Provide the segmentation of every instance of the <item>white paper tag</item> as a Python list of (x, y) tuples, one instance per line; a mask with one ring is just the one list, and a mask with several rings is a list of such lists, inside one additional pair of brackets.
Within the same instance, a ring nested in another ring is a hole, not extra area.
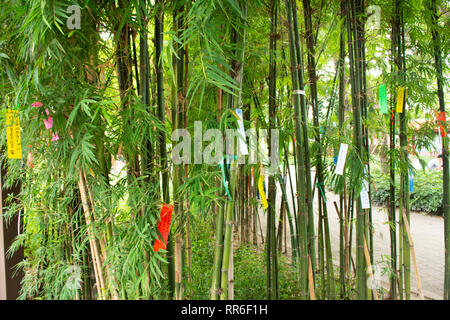
[(339, 153), (336, 167), (335, 174), (341, 175), (343, 174), (346, 157), (348, 149), (348, 144), (341, 143), (340, 150), (339, 148)]
[(236, 109), (235, 108), (235, 112), (238, 117), (239, 117), (238, 121), (238, 125), (239, 127), (238, 131), (240, 135), (239, 140), (239, 151), (241, 155), (248, 155), (248, 149), (246, 143), (246, 137), (245, 130), (243, 122), (243, 114), (242, 109), (238, 109), (240, 108)]
[(363, 181), (363, 189), (364, 191), (368, 191), (369, 189), (369, 185), (368, 181), (364, 180)]
[(367, 191), (368, 190), (363, 189), (360, 194), (361, 203), (362, 207), (362, 209), (369, 209), (370, 207), (370, 200), (369, 195)]
[(370, 199), (368, 191), (369, 189), (369, 185), (368, 181), (364, 180), (363, 181), (362, 189), (360, 194), (362, 209), (369, 209), (370, 207)]
[(301, 95), (305, 95), (305, 91), (303, 90), (294, 90), (293, 93), (294, 96), (296, 94)]

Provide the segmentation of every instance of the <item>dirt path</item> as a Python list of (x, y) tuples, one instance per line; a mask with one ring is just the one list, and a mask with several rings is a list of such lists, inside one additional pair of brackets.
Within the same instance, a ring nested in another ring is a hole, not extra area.
[[(417, 263), (423, 291), (425, 297), (431, 299), (442, 299), (443, 295), (444, 275), (444, 219), (441, 217), (431, 216), (411, 211), (410, 220), (411, 231), (415, 247)], [(387, 225), (388, 218), (386, 209), (381, 207), (373, 207), (372, 211), (373, 221), (375, 232), (373, 235), (374, 249), (374, 264), (381, 270), (390, 255), (390, 237), (388, 223)], [(338, 267), (339, 259), (339, 222), (337, 214), (332, 201), (338, 202), (339, 196), (327, 190), (327, 205), (334, 263)], [(417, 292), (416, 278), (411, 264), (411, 287), (413, 292)], [(265, 238), (266, 222), (266, 217), (260, 209), (260, 219)], [(279, 211), (282, 197), (281, 190), (277, 186), (277, 201), (276, 206)], [(290, 208), (292, 208), (292, 201), (289, 182), (288, 181), (286, 190)], [(382, 284), (386, 287), (388, 280), (387, 274), (381, 277)], [(288, 252), (290, 252), (289, 234), (289, 225), (287, 234), (288, 244)], [(317, 210), (315, 210), (315, 230), (317, 230)], [(355, 251), (355, 244), (353, 235), (353, 240), (352, 251), (354, 257)], [(295, 179), (292, 178), (295, 192)], [(293, 174), (293, 167), (290, 172)], [(317, 201), (316, 195), (314, 201)]]

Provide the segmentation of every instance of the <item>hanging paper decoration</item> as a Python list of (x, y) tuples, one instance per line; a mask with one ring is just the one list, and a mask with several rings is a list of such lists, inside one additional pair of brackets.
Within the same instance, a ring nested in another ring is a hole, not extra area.
[(232, 198), (228, 188), (228, 183), (226, 173), (225, 171), (226, 169), (225, 157), (222, 157), (222, 158), (218, 164), (221, 169), (222, 177), (222, 182), (224, 186), (225, 190), (230, 201), (232, 200)]
[(368, 191), (368, 182), (364, 180), (363, 183), (362, 189), (360, 193), (360, 196), (362, 209), (369, 209), (370, 207), (370, 199)]
[(440, 127), (440, 131), (441, 137), (444, 137), (446, 134), (445, 123), (446, 125), (446, 119), (445, 112), (439, 112), (437, 113), (436, 114), (436, 120), (437, 120)]
[(387, 114), (388, 112), (387, 104), (387, 100), (386, 85), (384, 84), (379, 87), (379, 96), (380, 110), (381, 114)]
[(414, 184), (413, 173), (411, 169), (409, 171), (409, 191), (412, 192), (414, 191)]
[(248, 149), (246, 143), (246, 135), (243, 120), (243, 114), (242, 109), (237, 108), (239, 109), (235, 109), (235, 114), (238, 118), (238, 132), (240, 136), (239, 139), (239, 151), (241, 155), (248, 155)]
[(264, 175), (261, 173), (259, 177), (258, 184), (258, 188), (261, 199), (261, 200), (263, 207), (264, 210), (268, 208), (268, 204), (264, 189)]
[(20, 132), (20, 123), (19, 112), (16, 110), (7, 110), (6, 117), (7, 146), (7, 154), (9, 159), (22, 159), (21, 139)]
[(340, 175), (344, 174), (343, 173), (346, 157), (348, 149), (348, 144), (341, 143), (340, 150), (339, 148), (339, 153), (336, 167), (335, 174)]
[(161, 249), (162, 249), (166, 250), (167, 242), (168, 239), (171, 220), (173, 210), (173, 206), (167, 204), (163, 204), (160, 215), (160, 220), (158, 224), (158, 229), (163, 237), (162, 242), (160, 239), (156, 239), (155, 242), (154, 247), (154, 251), (157, 252)]
[(294, 90), (292, 94), (293, 95), (305, 95), (305, 90)]
[(399, 87), (397, 93), (397, 105), (396, 112), (398, 113), (402, 113), (403, 111), (404, 102), (405, 94), (405, 88), (403, 87)]

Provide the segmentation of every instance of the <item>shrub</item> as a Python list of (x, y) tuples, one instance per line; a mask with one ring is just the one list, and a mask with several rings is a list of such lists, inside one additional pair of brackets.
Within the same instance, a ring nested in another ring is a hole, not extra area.
[[(439, 171), (425, 171), (421, 170), (414, 173), (414, 188), (413, 192), (410, 192), (410, 210), (424, 212), (434, 215), (442, 215), (442, 198), (443, 190), (442, 173)], [(386, 205), (390, 191), (390, 177), (375, 171), (372, 177), (376, 187), (377, 191), (373, 190), (372, 195), (372, 200), (375, 204), (382, 205)], [(396, 206), (399, 207), (399, 179), (397, 176), (396, 181)]]
[[(256, 300), (267, 299), (265, 253), (260, 251), (252, 245), (243, 245), (234, 251), (234, 257), (235, 299), (242, 300)], [(214, 239), (209, 238), (197, 239), (191, 243), (192, 257), (190, 273), (192, 278), (192, 283), (185, 282), (187, 286), (187, 298), (195, 300), (200, 299), (209, 299), (209, 295), (211, 283), (214, 253)], [(296, 273), (292, 268), (286, 257), (279, 255), (279, 283), (280, 299), (299, 299), (300, 288)]]

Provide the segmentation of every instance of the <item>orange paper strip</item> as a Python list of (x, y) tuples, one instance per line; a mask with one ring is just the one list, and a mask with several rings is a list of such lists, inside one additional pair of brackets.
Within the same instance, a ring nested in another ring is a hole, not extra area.
[(446, 119), (445, 112), (438, 112), (436, 115), (436, 120), (437, 120), (440, 127), (440, 133), (443, 138), (446, 134), (445, 123), (446, 125)]
[(154, 247), (154, 251), (157, 252), (161, 249), (162, 249), (166, 250), (169, 233), (170, 226), (173, 209), (173, 206), (166, 204), (165, 203), (161, 209), (160, 218), (160, 220), (158, 224), (158, 229), (163, 237), (163, 241), (159, 240), (161, 239), (156, 239), (155, 242)]

